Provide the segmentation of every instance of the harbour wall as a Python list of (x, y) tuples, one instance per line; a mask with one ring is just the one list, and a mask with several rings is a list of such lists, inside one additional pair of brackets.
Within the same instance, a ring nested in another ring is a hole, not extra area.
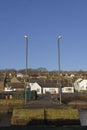
[[(75, 121), (73, 122), (79, 124), (80, 124), (79, 115), (78, 110), (76, 109), (68, 108), (64, 109), (60, 109), (46, 108), (30, 109), (19, 109), (15, 108), (13, 111), (11, 122), (12, 125), (34, 125), (32, 124), (37, 125), (38, 123), (38, 125), (42, 124), (40, 125), (46, 124), (44, 125), (48, 124), (46, 125), (50, 124), (57, 125), (62, 122), (65, 123), (63, 122), (67, 122), (64, 124), (67, 124), (67, 125), (71, 122)], [(68, 122), (68, 124), (67, 123)]]

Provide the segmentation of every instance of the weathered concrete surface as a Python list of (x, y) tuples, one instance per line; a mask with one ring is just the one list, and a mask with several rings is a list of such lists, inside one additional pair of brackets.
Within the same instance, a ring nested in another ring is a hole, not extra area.
[(37, 120), (42, 119), (43, 121), (44, 117), (44, 109), (14, 109), (13, 111), (13, 115), (11, 120), (11, 124), (14, 125), (25, 125), (30, 121), (33, 119), (39, 119)]
[(79, 120), (78, 110), (76, 109), (70, 109), (72, 108), (66, 109), (59, 109), (45, 108), (46, 109), (42, 108), (41, 109), (37, 108), (39, 109), (15, 109), (14, 108), (12, 118), (11, 120), (11, 124), (14, 125), (25, 125), (30, 123), (28, 122), (34, 121), (32, 120), (39, 121), (41, 124), (41, 121), (52, 120)]

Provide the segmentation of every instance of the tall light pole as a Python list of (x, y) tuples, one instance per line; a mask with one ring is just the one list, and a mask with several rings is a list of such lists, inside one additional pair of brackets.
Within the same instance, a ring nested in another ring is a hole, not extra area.
[[(24, 36), (26, 43), (26, 79), (28, 75), (28, 35), (24, 35)], [(26, 103), (27, 95), (26, 94), (26, 90), (27, 82), (26, 80), (25, 87), (25, 105)]]
[(28, 65), (28, 35), (25, 35), (24, 37), (26, 41), (26, 75), (27, 77)]
[(59, 70), (58, 74), (58, 78), (59, 90), (59, 102), (61, 105), (61, 85), (60, 72), (60, 41), (62, 37), (60, 34), (58, 37), (58, 72)]

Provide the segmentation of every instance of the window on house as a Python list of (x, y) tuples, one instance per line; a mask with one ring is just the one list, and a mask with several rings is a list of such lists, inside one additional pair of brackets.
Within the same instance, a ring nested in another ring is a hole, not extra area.
[(51, 88), (49, 89), (50, 93), (54, 93), (55, 89), (53, 88)]
[(68, 91), (71, 91), (73, 89), (71, 88), (67, 88)]
[(40, 92), (40, 89), (38, 87), (37, 92)]

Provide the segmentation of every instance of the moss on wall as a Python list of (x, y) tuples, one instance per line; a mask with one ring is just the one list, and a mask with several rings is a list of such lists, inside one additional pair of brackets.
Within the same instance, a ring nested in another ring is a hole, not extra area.
[(46, 109), (40, 108), (42, 109), (14, 109), (13, 112), (11, 123), (13, 125), (24, 125), (28, 123), (33, 120), (57, 120), (61, 119), (66, 120), (79, 120), (78, 110), (76, 109), (69, 108), (65, 109), (58, 109), (44, 108)]

